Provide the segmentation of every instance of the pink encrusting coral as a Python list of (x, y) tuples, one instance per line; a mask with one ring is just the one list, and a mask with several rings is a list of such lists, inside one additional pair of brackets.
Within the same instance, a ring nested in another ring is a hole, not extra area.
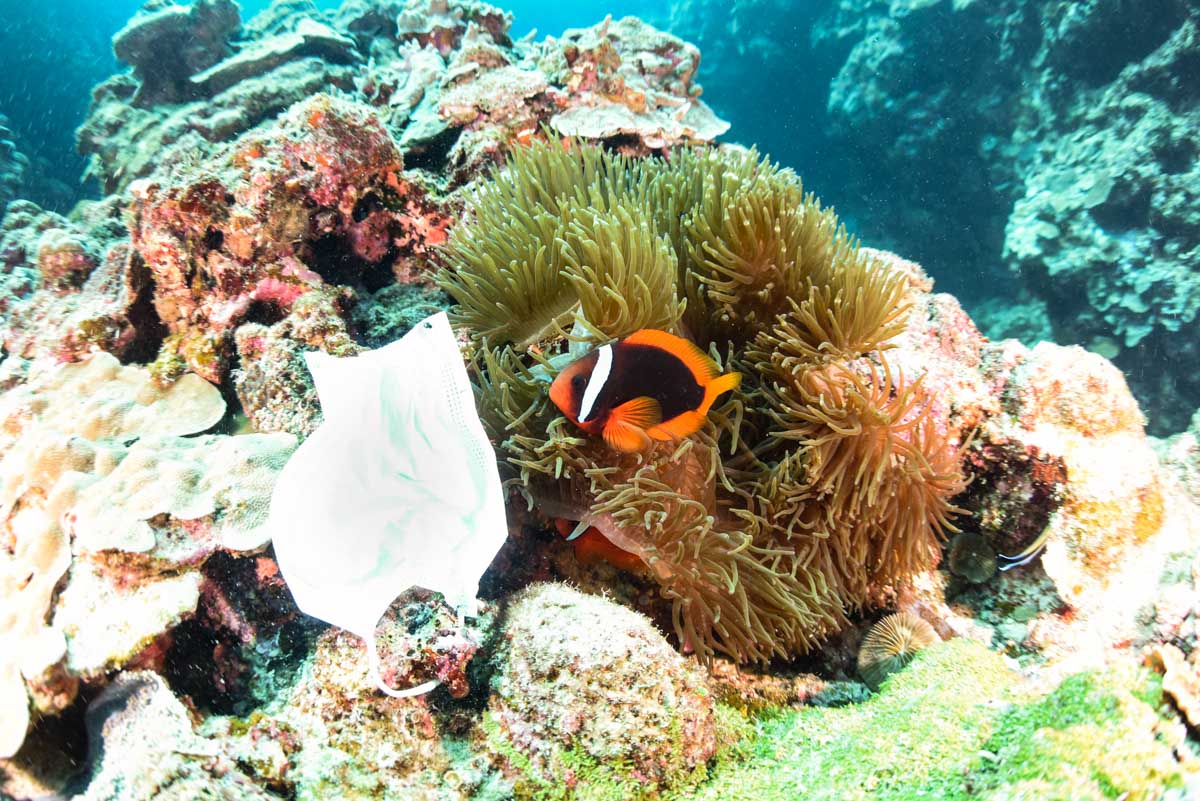
[(148, 180), (133, 184), (132, 243), (155, 279), (154, 308), (171, 333), (164, 348), (180, 356), (190, 369), (216, 383), (224, 379), (233, 353), (233, 330), (249, 316), (268, 321), (283, 319), (300, 296), (327, 283), (377, 288), (397, 280), (397, 275), (419, 276), (431, 240), (439, 241), (450, 218), (403, 170), (403, 157), (371, 109), (321, 94), (293, 108), (273, 126), (250, 132), (171, 183)]
[(7, 353), (27, 360), (50, 355), (60, 361), (75, 361), (95, 350), (104, 350), (124, 358), (143, 358), (161, 337), (160, 326), (149, 306), (151, 287), (149, 276), (137, 255), (130, 251), (120, 220), (121, 206), (115, 197), (83, 206), (83, 212), (71, 220), (22, 200), (11, 205), (0, 235), (0, 268), (6, 275), (6, 294), (0, 301), (0, 328)]

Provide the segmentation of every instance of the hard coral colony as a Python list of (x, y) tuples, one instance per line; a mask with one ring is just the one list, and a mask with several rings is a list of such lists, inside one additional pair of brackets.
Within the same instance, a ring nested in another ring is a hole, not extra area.
[[(674, 628), (683, 643), (705, 659), (717, 652), (746, 662), (806, 652), (868, 601), (869, 590), (934, 564), (955, 510), (950, 499), (964, 487), (955, 446), (930, 414), (924, 388), (890, 365), (886, 351), (906, 322), (905, 277), (858, 249), (830, 211), (803, 191), (798, 177), (746, 150), (676, 150), (669, 159), (632, 159), (575, 141), (550, 139), (513, 151), (506, 168), (478, 187), (465, 222), (453, 229), (439, 283), (457, 302), (457, 322), (471, 333), (480, 413), (502, 457), (507, 481), (541, 514), (580, 522), (635, 556), (671, 604)], [(578, 431), (547, 399), (547, 384), (573, 356), (647, 328), (672, 332), (699, 344), (714, 360), (744, 376), (740, 391), (723, 397), (695, 435), (624, 453)]]

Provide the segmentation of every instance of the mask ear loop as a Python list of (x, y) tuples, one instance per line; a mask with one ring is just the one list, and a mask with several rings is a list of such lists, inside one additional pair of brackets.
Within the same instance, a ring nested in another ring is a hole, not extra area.
[[(381, 661), (379, 656), (374, 626), (372, 626), (364, 638), (367, 644), (369, 664), (369, 678), (382, 693), (394, 698), (409, 698), (423, 695), (433, 690), (441, 684), (440, 680), (432, 680), (413, 687), (401, 690), (394, 689), (385, 683), (381, 674)], [(387, 607), (380, 613), (380, 617), (387, 612)]]
[[(379, 690), (391, 697), (398, 698), (416, 697), (427, 693), (440, 686), (441, 680), (431, 680), (411, 688), (400, 690), (393, 689), (384, 682), (381, 675), (381, 666), (374, 629), (366, 636), (369, 658), (369, 677)], [(460, 634), (465, 632), (467, 606), (461, 605), (456, 608), (457, 627)]]
[(384, 682), (381, 675), (381, 665), (374, 630), (366, 637), (369, 657), (369, 677), (379, 690), (392, 698), (407, 698), (419, 696), (430, 692), (441, 684), (440, 680), (432, 680), (413, 687), (402, 690), (393, 689)]

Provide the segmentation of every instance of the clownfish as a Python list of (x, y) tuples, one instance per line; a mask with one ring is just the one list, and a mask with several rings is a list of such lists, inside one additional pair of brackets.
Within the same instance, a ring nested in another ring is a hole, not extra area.
[(550, 389), (550, 398), (568, 419), (590, 434), (600, 434), (610, 447), (623, 452), (634, 452), (648, 447), (654, 440), (667, 441), (688, 436), (700, 429), (710, 408), (718, 396), (739, 386), (742, 376), (737, 372), (722, 374), (717, 364), (694, 343), (660, 330), (642, 329), (617, 342), (605, 345), (570, 364), (555, 378)]
[(595, 527), (583, 527), (565, 519), (558, 519), (553, 523), (560, 536), (572, 544), (576, 559), (585, 564), (594, 564), (600, 562), (606, 562), (628, 572), (638, 572), (645, 569), (645, 563), (638, 555), (623, 549), (611, 542)]

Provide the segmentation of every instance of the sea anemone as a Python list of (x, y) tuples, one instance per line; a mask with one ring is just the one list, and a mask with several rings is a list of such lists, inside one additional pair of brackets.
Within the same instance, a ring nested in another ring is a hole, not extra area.
[[(581, 521), (641, 559), (669, 602), (679, 640), (705, 659), (715, 653), (756, 661), (805, 652), (847, 622), (847, 613), (867, 603), (869, 589), (935, 564), (963, 482), (957, 449), (930, 414), (924, 387), (892, 367), (885, 354), (907, 319), (904, 277), (866, 255), (791, 172), (740, 149), (678, 151), (668, 159), (632, 160), (578, 142), (549, 140), (515, 151), (504, 172), (482, 183), (468, 204), (468, 218), (451, 233), (439, 282), (458, 304), (451, 314), (472, 336), (476, 356), (472, 368), (481, 416), (501, 455), (505, 480), (548, 517)], [(637, 454), (619, 454), (573, 427), (547, 399), (547, 382), (583, 348), (617, 339), (645, 326), (668, 330), (698, 342), (723, 366), (743, 373), (742, 391), (719, 402), (696, 435)]]
[(884, 617), (872, 627), (864, 638), (859, 652), (857, 665), (859, 674), (871, 689), (877, 691), (888, 677), (902, 669), (922, 650), (940, 639), (934, 629), (928, 622), (914, 614), (902, 612)]

